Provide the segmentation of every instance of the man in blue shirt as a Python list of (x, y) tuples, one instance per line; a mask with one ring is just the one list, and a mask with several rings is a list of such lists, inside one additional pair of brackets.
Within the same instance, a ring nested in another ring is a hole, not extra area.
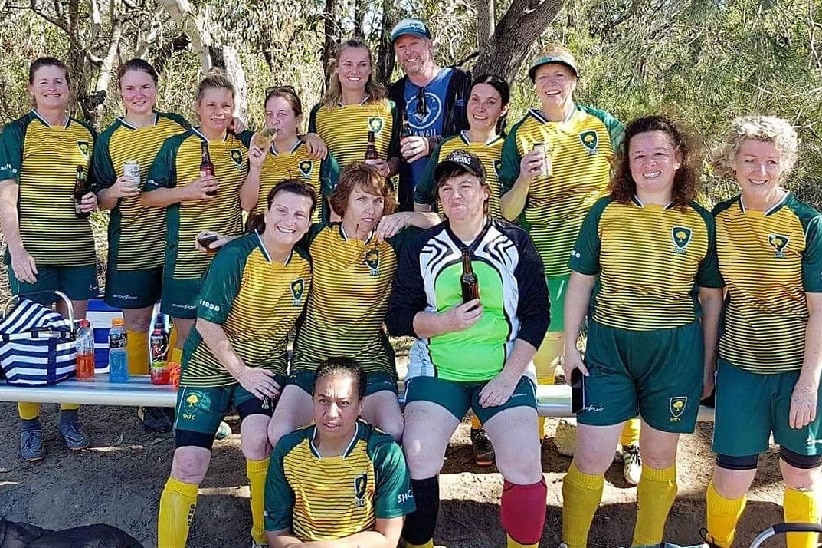
[(440, 68), (434, 60), (432, 36), (424, 22), (419, 19), (402, 19), (391, 32), (391, 40), (398, 63), (406, 75), (391, 85), (389, 90), (390, 98), (399, 108), (402, 117), (407, 118), (410, 135), (404, 135), (400, 144), (403, 161), (399, 173), (399, 203), (401, 211), (413, 211), (413, 193), (415, 185), (421, 180), (431, 153), (443, 138), (457, 134), (468, 127), (466, 108), (470, 91), (470, 73), (455, 67)]

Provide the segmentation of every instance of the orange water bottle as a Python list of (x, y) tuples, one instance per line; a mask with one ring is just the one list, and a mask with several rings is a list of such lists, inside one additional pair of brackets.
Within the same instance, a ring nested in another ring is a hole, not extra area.
[(77, 354), (76, 367), (76, 378), (81, 379), (90, 379), (94, 377), (95, 370), (94, 341), (93, 333), (89, 320), (83, 319), (78, 323), (80, 324), (77, 332), (76, 345)]

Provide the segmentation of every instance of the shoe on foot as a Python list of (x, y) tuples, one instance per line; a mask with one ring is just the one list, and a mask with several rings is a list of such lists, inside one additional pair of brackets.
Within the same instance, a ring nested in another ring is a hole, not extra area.
[(152, 432), (162, 433), (166, 433), (172, 430), (174, 422), (174, 410), (171, 408), (147, 407), (140, 407), (138, 410), (138, 417), (141, 421), (145, 429)]
[(706, 528), (702, 527), (699, 531), (701, 536), (705, 542), (699, 547), (702, 548), (720, 548), (719, 545), (713, 543), (712, 541), (713, 539), (708, 532)]
[(232, 432), (231, 428), (225, 421), (221, 421), (216, 433), (215, 434), (215, 440), (221, 440), (226, 438), (233, 433)]
[(83, 431), (81, 423), (76, 419), (70, 419), (61, 422), (59, 426), (59, 431), (63, 438), (67, 447), (71, 450), (80, 450), (89, 447), (90, 441), (85, 432)]
[(478, 466), (485, 467), (493, 465), (495, 461), (495, 452), (493, 446), (484, 429), (471, 429), (470, 438), (472, 443), (475, 463)]
[(266, 543), (257, 543), (256, 541), (252, 540), (251, 543), (251, 548), (268, 548), (269, 545)]
[(641, 475), (641, 459), (639, 447), (635, 445), (622, 446), (623, 471), (626, 482), (632, 485), (638, 485)]
[(32, 462), (38, 461), (44, 459), (44, 449), (42, 435), (42, 431), (39, 427), (35, 429), (25, 430), (21, 431), (21, 445), (20, 452), (21, 458), (27, 461)]

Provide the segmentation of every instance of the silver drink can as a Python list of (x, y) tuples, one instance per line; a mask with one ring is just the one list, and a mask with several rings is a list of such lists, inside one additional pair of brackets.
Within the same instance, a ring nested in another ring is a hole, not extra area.
[(141, 185), (141, 180), (140, 167), (138, 162), (134, 160), (129, 160), (123, 163), (123, 175), (128, 178), (132, 181), (132, 186), (139, 189)]

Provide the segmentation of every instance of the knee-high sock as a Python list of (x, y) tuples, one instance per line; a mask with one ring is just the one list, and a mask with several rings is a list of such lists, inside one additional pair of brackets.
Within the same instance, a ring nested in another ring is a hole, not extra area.
[[(783, 499), (783, 509), (785, 522), (819, 523), (822, 513), (818, 494), (813, 491), (802, 491), (786, 487)], [(818, 535), (814, 533), (787, 533), (787, 548), (816, 548)]]
[(416, 506), (416, 510), (407, 516), (403, 525), (402, 538), (409, 547), (433, 547), (432, 537), (435, 529), (439, 505), (439, 492), (438, 475), (425, 479), (411, 481)]
[(420, 545), (410, 543), (406, 541), (405, 542), (404, 544), (400, 544), (405, 548), (434, 548), (433, 540), (432, 539)]
[(20, 419), (25, 420), (33, 420), (38, 418), (40, 413), (40, 404), (33, 402), (18, 402), (18, 414)]
[(247, 477), (249, 481), (251, 500), (252, 528), (251, 535), (255, 542), (262, 544), (266, 543), (264, 524), (264, 499), (265, 485), (269, 460), (268, 458), (263, 460), (246, 460)]
[(537, 483), (525, 485), (513, 484), (504, 480), (500, 509), (500, 517), (501, 523), (507, 534), (509, 548), (528, 547), (536, 547), (542, 535), (546, 514), (545, 508), (547, 488), (543, 478)]
[(675, 465), (662, 469), (655, 469), (645, 465), (642, 469), (641, 477), (638, 487), (638, 512), (633, 541), (633, 546), (643, 546), (661, 544), (664, 528), (669, 512), (677, 494), (676, 469)]
[(712, 480), (710, 481), (706, 492), (708, 540), (722, 548), (730, 548), (733, 542), (737, 523), (745, 508), (746, 500), (745, 496), (734, 499), (728, 499), (719, 494), (716, 490)]
[(637, 418), (627, 420), (622, 430), (620, 440), (620, 444), (623, 446), (638, 445), (640, 437), (640, 420)]
[(588, 535), (592, 519), (601, 499), (604, 483), (604, 475), (583, 474), (573, 462), (564, 478), (562, 488), (563, 498), (562, 521), (562, 540), (567, 544), (568, 548), (586, 548)]
[(506, 548), (538, 548), (539, 543), (527, 544), (522, 544), (512, 539), (510, 535), (507, 535), (507, 543)]
[(183, 350), (180, 348), (176, 348), (172, 347), (169, 352), (170, 360), (171, 361), (182, 365), (182, 360)]
[(149, 375), (148, 333), (141, 331), (127, 331), (127, 346), (126, 348), (129, 373), (136, 375)]
[[(555, 381), (555, 374), (556, 368), (560, 361), (563, 351), (563, 332), (547, 332), (533, 359), (536, 371), (537, 381), (538, 385), (553, 385)], [(538, 434), (541, 440), (545, 435), (544, 429), (545, 421), (545, 417), (538, 417)]]
[(168, 479), (161, 496), (159, 509), (158, 528), (158, 548), (185, 548), (190, 526), (193, 520), (199, 486), (182, 482), (173, 478)]

